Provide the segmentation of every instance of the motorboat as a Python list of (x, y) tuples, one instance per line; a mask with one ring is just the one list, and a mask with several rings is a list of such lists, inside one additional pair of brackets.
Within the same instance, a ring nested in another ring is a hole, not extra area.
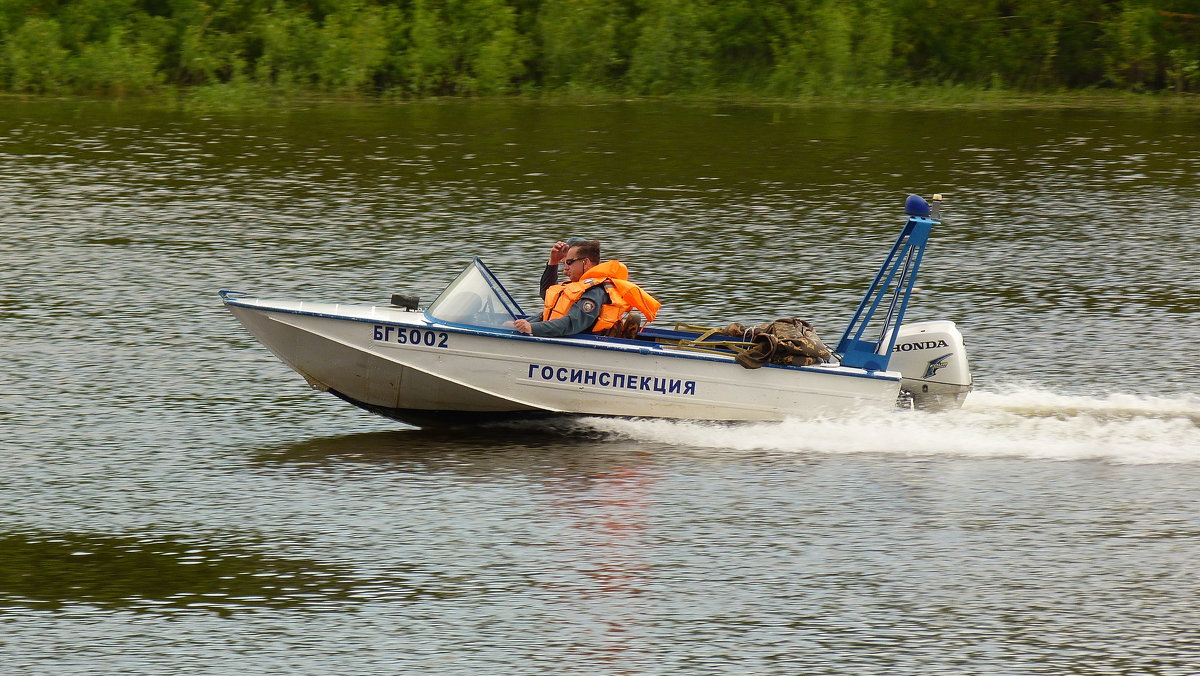
[(939, 222), (928, 201), (915, 195), (908, 197), (903, 228), (828, 360), (804, 366), (768, 362), (760, 368), (745, 368), (738, 358), (754, 345), (680, 324), (672, 328), (645, 327), (626, 337), (585, 334), (551, 338), (520, 334), (510, 324), (528, 316), (483, 261), (476, 258), (425, 308), (417, 298), (397, 294), (390, 303), (377, 305), (258, 297), (245, 292), (221, 290), (223, 303), (254, 337), (317, 390), (327, 392), (365, 410), (415, 425), (554, 415), (614, 416), (721, 421), (760, 421), (837, 416), (865, 409), (956, 407), (973, 386), (962, 335), (953, 321), (944, 320), (903, 323), (930, 233)]

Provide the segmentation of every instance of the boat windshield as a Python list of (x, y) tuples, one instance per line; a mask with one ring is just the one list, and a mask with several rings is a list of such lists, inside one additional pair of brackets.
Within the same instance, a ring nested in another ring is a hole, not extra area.
[(443, 322), (503, 329), (503, 324), (526, 316), (517, 303), (493, 274), (479, 258), (475, 258), (467, 268), (456, 277), (426, 310), (427, 318)]

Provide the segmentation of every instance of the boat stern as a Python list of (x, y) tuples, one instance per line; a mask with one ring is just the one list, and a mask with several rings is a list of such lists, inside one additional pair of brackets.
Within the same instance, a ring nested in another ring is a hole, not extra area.
[(905, 324), (900, 327), (891, 359), (891, 369), (901, 373), (901, 396), (910, 398), (914, 407), (923, 410), (942, 410), (960, 407), (974, 386), (967, 357), (964, 338), (953, 321), (938, 320)]

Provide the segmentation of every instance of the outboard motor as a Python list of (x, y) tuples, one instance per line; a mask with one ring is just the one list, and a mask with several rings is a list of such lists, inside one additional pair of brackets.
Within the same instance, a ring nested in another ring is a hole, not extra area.
[(962, 334), (952, 321), (939, 320), (905, 324), (900, 327), (890, 362), (890, 370), (901, 372), (901, 401), (909, 400), (914, 408), (925, 410), (941, 410), (960, 407), (973, 385)]

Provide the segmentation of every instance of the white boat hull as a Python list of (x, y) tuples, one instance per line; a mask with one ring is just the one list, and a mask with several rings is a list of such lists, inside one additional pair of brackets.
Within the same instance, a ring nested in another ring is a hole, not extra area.
[(317, 389), (331, 392), (363, 408), (403, 421), (421, 423), (435, 419), (550, 414), (570, 414), (734, 421), (762, 421), (837, 415), (867, 407), (881, 409), (894, 408), (900, 387), (901, 373), (870, 371), (839, 366), (741, 368), (731, 356), (695, 352), (657, 343), (591, 337), (537, 338), (503, 330), (459, 326), (431, 321), (424, 313), (391, 307), (227, 297), (225, 302), (233, 314), (264, 345)]
[[(934, 220), (927, 201), (910, 194), (904, 203), (908, 219), (833, 352), (840, 362), (794, 368), (791, 355), (775, 353), (781, 340), (772, 333), (735, 346), (711, 334), (649, 329), (630, 339), (590, 335), (544, 338), (517, 333), (512, 322), (529, 316), (482, 261), (475, 257), (423, 312), (416, 311), (418, 299), (397, 293), (391, 307), (250, 298), (238, 292), (222, 291), (225, 305), (261, 342), (314, 386), (374, 412), (418, 425), (433, 418), (463, 421), (469, 417), (563, 414), (739, 421), (766, 421), (839, 415), (866, 408), (889, 409), (901, 401), (921, 409), (959, 406), (972, 385), (962, 336), (952, 322), (927, 322), (906, 326), (902, 323)], [(759, 369), (758, 348), (773, 356)], [(899, 351), (898, 366), (891, 366), (893, 348)]]

